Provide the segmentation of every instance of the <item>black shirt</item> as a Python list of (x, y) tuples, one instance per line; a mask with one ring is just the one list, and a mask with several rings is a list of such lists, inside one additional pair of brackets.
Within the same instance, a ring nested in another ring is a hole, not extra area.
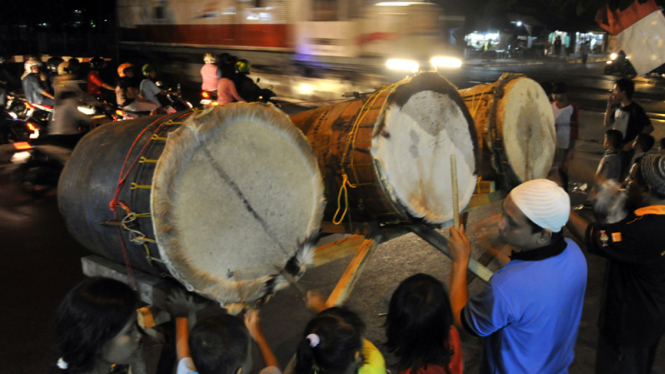
[(636, 210), (622, 221), (612, 224), (590, 224), (585, 235), (588, 252), (607, 258), (606, 271), (603, 288), (599, 325), (602, 334), (622, 346), (645, 347), (655, 342), (665, 331), (665, 206), (650, 206)]
[[(624, 144), (635, 139), (637, 135), (641, 133), (645, 127), (651, 123), (643, 108), (638, 104), (633, 101), (632, 103), (626, 106), (619, 106), (617, 109), (623, 112), (622, 114), (628, 116), (628, 121), (624, 137)], [(616, 111), (612, 113), (612, 121), (616, 120)]]

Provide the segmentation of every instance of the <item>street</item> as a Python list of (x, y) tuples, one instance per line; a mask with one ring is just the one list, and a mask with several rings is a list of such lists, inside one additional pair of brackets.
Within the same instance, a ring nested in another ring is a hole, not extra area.
[[(31, 198), (10, 182), (8, 176), (1, 173), (6, 168), (0, 164), (0, 233), (4, 263), (0, 274), (1, 336), (5, 337), (0, 344), (0, 373), (43, 373), (58, 360), (53, 327), (55, 310), (67, 291), (82, 278), (80, 259), (90, 253), (68, 234), (59, 212), (55, 192), (40, 198)], [(601, 75), (605, 63), (569, 64), (558, 61), (531, 65), (497, 66), (468, 66), (447, 77), (460, 88), (494, 82), (505, 72), (522, 73), (539, 82), (567, 82), (570, 92), (569, 99), (580, 107), (580, 136), (571, 168), (571, 189), (591, 183), (598, 163), (602, 155), (603, 117), (607, 94), (619, 77)], [(390, 296), (402, 279), (419, 272), (430, 274), (447, 283), (450, 267), (449, 259), (412, 233), (380, 245), (367, 265), (346, 306), (358, 312), (367, 325), (366, 338), (373, 342), (384, 354), (387, 363), (393, 370), (396, 360), (385, 351), (384, 317)], [(312, 314), (306, 310), (300, 292), (293, 287), (277, 293), (261, 311), (264, 334), (284, 369), (293, 354), (301, 333)], [(586, 254), (589, 268), (589, 276), (584, 309), (576, 347), (576, 358), (568, 371), (572, 374), (592, 373), (594, 369), (598, 311), (605, 263), (603, 259)], [(658, 77), (638, 77), (636, 83), (635, 100), (643, 106), (654, 124), (656, 142), (665, 136), (665, 79)], [(496, 235), (492, 214), (500, 212), (500, 202), (472, 212), (467, 226), (474, 245), (474, 258), (483, 254), (482, 248)], [(309, 271), (298, 283), (306, 290), (319, 289), (325, 294), (330, 293), (350, 261), (349, 257)], [(474, 337), (463, 341), (465, 372), (474, 373), (478, 372), (483, 341)], [(665, 343), (661, 342), (653, 372), (665, 374)], [(159, 347), (146, 341), (148, 368), (154, 370)], [(572, 205), (581, 204), (585, 197), (584, 192), (571, 192)], [(477, 279), (470, 284), (470, 292), (477, 292), (484, 285)], [(253, 372), (261, 369), (256, 361)], [(496, 270), (499, 265), (492, 263), (491, 267)], [(296, 112), (303, 108), (288, 108)]]

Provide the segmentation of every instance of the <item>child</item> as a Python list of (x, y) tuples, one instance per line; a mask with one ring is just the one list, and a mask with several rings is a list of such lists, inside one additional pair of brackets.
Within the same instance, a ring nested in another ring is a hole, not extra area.
[(180, 289), (175, 289), (167, 299), (171, 313), (176, 319), (176, 346), (178, 363), (177, 374), (247, 374), (251, 369), (251, 336), (257, 341), (265, 362), (266, 367), (259, 372), (263, 374), (282, 374), (278, 362), (268, 345), (262, 333), (258, 311), (248, 311), (245, 317), (245, 324), (240, 318), (227, 314), (202, 320), (196, 323), (189, 335), (187, 316), (195, 307), (191, 297)]
[(56, 373), (76, 373), (81, 374), (118, 372), (123, 368), (116, 365), (127, 365), (135, 361), (140, 353), (142, 336), (137, 323), (137, 294), (128, 286), (118, 281), (106, 278), (95, 277), (86, 279), (73, 288), (65, 297), (56, 314), (56, 337), (57, 345), (62, 355), (57, 364)]
[(369, 341), (363, 338), (365, 324), (356, 314), (342, 307), (334, 307), (323, 310), (326, 306), (320, 297), (308, 291), (308, 306), (321, 312), (308, 323), (303, 334), (303, 338), (298, 345), (296, 356), (296, 365), (293, 374), (310, 374), (314, 373), (341, 374), (353, 373), (362, 374), (386, 374), (384, 359), (379, 350)]
[(567, 191), (569, 177), (568, 172), (571, 161), (574, 156), (574, 151), (575, 143), (578, 138), (579, 128), (579, 112), (577, 106), (570, 102), (567, 95), (568, 91), (567, 85), (561, 81), (553, 85), (552, 92), (552, 99), (551, 105), (555, 120), (556, 134), (556, 148), (553, 166), (558, 168), (563, 189)]
[(665, 138), (661, 138), (659, 142), (659, 146), (658, 151), (660, 154), (665, 154)]
[(397, 356), (399, 360), (397, 366), (398, 374), (455, 374), (462, 373), (463, 365), (461, 343), (457, 330), (452, 324), (453, 320), (450, 301), (443, 284), (432, 276), (424, 274), (416, 274), (403, 281), (392, 295), (385, 327), (388, 340), (386, 344), (389, 351)]
[(649, 134), (640, 133), (636, 137), (632, 144), (632, 149), (634, 149), (635, 153), (631, 160), (631, 167), (640, 157), (644, 156), (647, 152), (651, 150), (655, 142), (655, 138)]

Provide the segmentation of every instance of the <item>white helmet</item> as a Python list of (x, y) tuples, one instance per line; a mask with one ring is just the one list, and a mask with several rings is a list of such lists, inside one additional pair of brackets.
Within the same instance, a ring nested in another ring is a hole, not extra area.
[(31, 68), (34, 66), (40, 67), (42, 66), (41, 62), (40, 62), (36, 60), (29, 60), (25, 62), (24, 67), (26, 72), (31, 72)]
[(216, 63), (216, 59), (214, 55), (211, 53), (206, 53), (204, 56), (204, 62), (207, 64), (214, 64)]

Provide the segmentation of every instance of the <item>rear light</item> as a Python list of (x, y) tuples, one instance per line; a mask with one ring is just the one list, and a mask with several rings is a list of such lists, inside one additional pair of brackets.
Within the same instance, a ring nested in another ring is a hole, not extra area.
[(220, 104), (216, 101), (214, 101), (210, 104), (213, 106), (216, 106)]
[(16, 150), (27, 150), (32, 149), (31, 145), (27, 142), (15, 142), (13, 144)]
[(37, 130), (37, 127), (33, 124), (29, 122), (26, 123), (26, 124), (29, 130), (33, 132)]
[(121, 110), (117, 110), (114, 112), (118, 115), (123, 115), (123, 112)]
[(24, 104), (27, 109), (32, 109), (33, 107), (27, 102), (24, 103)]
[(211, 96), (207, 93), (209, 92), (204, 92), (206, 91), (202, 92), (202, 97), (207, 99), (208, 98)]

